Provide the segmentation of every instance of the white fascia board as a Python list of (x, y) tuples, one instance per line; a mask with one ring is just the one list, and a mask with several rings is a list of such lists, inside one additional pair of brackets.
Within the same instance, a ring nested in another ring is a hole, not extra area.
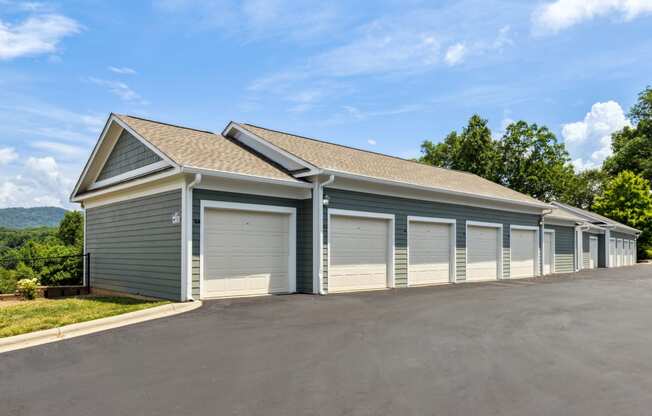
[(104, 140), (107, 133), (114, 117), (112, 113), (111, 113), (104, 126), (101, 133), (99, 138), (94, 147), (83, 169), (69, 198), (70, 202), (75, 202), (75, 196), (78, 192), (81, 184), (83, 180), (87, 174), (90, 167), (91, 163), (95, 157), (101, 145)]
[(597, 217), (578, 208), (555, 202), (550, 203), (559, 209), (563, 209), (576, 215), (580, 216), (580, 217), (593, 222), (602, 222), (605, 226), (594, 224), (593, 225), (606, 228), (616, 228), (621, 230), (625, 230), (624, 232), (629, 232), (640, 233), (641, 231), (632, 227), (626, 225), (613, 220), (607, 220)]
[(122, 191), (144, 185), (163, 179), (177, 175), (181, 172), (175, 168), (170, 170), (131, 181), (122, 183), (103, 189), (78, 195), (70, 200), (73, 202), (83, 202), (89, 199), (99, 197), (104, 195)]
[(322, 173), (348, 178), (361, 180), (381, 184), (391, 185), (413, 189), (440, 193), (464, 197), (474, 200), (478, 200), (478, 199), (498, 202), (520, 206), (525, 206), (543, 210), (552, 208), (550, 205), (542, 202), (538, 203), (533, 203), (497, 197), (492, 197), (475, 194), (459, 191), (454, 191), (446, 189), (406, 183), (404, 182), (378, 178), (341, 171), (326, 169)]
[(571, 228), (581, 223), (581, 221), (577, 221), (558, 218), (551, 218), (547, 216), (545, 217), (544, 218), (544, 226), (546, 225), (550, 225), (567, 227)]
[(124, 129), (130, 133), (147, 147), (153, 152), (173, 166), (177, 166), (179, 165), (168, 156), (144, 138), (127, 124), (113, 114), (111, 116), (113, 121), (114, 121)]
[(224, 178), (244, 180), (265, 183), (274, 184), (307, 189), (311, 189), (313, 187), (312, 183), (266, 177), (246, 174), (206, 169), (190, 166), (183, 166), (180, 171), (187, 173), (197, 173), (208, 176), (220, 177)]
[(150, 173), (162, 170), (171, 166), (168, 162), (163, 160), (124, 173), (102, 180), (97, 181), (91, 184), (86, 190), (90, 191), (126, 181), (130, 179), (146, 175)]
[[(178, 167), (178, 164), (171, 159), (165, 154), (146, 140), (115, 115), (116, 114), (111, 113), (108, 118), (98, 140), (93, 149), (89, 158), (86, 163), (82, 172), (69, 198), (71, 202), (76, 202), (76, 196), (82, 183), (83, 183), (96, 157), (104, 142), (111, 125), (114, 123), (130, 133), (135, 137), (149, 149), (155, 153), (165, 161), (174, 167)], [(98, 176), (101, 171), (101, 166), (98, 170)], [(106, 158), (102, 163), (103, 166), (106, 161)], [(92, 179), (95, 183), (96, 177)]]
[[(232, 137), (262, 154), (291, 171), (302, 169), (308, 169), (308, 172), (303, 172), (301, 176), (308, 176), (321, 173), (321, 170), (308, 162), (274, 145), (268, 141), (247, 130), (235, 122), (231, 121), (222, 132), (222, 135), (226, 137)], [(243, 140), (242, 135), (250, 140)], [(240, 137), (236, 134), (233, 134), (233, 131), (239, 133)]]

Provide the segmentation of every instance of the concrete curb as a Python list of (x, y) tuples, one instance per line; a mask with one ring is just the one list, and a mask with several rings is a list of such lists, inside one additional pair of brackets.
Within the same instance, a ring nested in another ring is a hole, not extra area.
[(0, 353), (21, 349), (89, 334), (133, 324), (175, 315), (191, 311), (202, 306), (202, 301), (195, 301), (184, 303), (172, 303), (142, 310), (104, 318), (64, 326), (5, 338), (0, 338)]

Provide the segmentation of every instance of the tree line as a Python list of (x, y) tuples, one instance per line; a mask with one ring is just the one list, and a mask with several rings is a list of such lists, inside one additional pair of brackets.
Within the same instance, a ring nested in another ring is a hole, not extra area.
[(638, 241), (638, 258), (652, 258), (652, 197), (650, 187), (652, 180), (652, 87), (648, 87), (638, 95), (637, 101), (628, 112), (627, 116), (632, 124), (612, 135), (612, 155), (607, 158), (601, 167), (578, 172), (574, 169), (567, 149), (547, 127), (521, 120), (508, 125), (501, 137), (494, 138), (486, 120), (476, 114), (472, 116), (461, 132), (453, 131), (437, 144), (427, 140), (422, 143), (420, 162), (430, 165), (469, 172), (546, 202), (558, 201), (595, 212), (643, 231)]
[(58, 227), (54, 228), (44, 227), (20, 230), (0, 228), (0, 293), (14, 293), (18, 280), (35, 278), (42, 285), (56, 285), (79, 284), (83, 273), (83, 261), (82, 257), (84, 240), (83, 227), (83, 213), (71, 211), (65, 214)]

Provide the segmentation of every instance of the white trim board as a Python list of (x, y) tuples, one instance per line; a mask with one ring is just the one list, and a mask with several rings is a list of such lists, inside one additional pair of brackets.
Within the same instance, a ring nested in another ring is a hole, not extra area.
[[(504, 228), (502, 223), (471, 221), (465, 221), (465, 282), (467, 281), (468, 269), (468, 251), (469, 253), (468, 244), (468, 227), (471, 226), (493, 228), (499, 229), (498, 238), (498, 246), (499, 250), (498, 257), (498, 261), (497, 280), (504, 280), (504, 249), (503, 245), (504, 235)], [(495, 279), (486, 279), (489, 281), (493, 281)]]
[(360, 211), (339, 209), (327, 209), (327, 269), (330, 275), (331, 267), (331, 216), (338, 216), (383, 219), (388, 221), (389, 235), (387, 248), (388, 252), (387, 277), (387, 288), (395, 288), (395, 214)]
[[(321, 173), (320, 169), (314, 166), (308, 162), (274, 145), (268, 141), (249, 131), (238, 123), (231, 121), (223, 130), (222, 135), (233, 138), (238, 141), (280, 164), (288, 170), (293, 171), (303, 169), (309, 169), (308, 176)], [(236, 134), (230, 134), (234, 129)]]
[(105, 187), (131, 179), (142, 176), (171, 167), (169, 163), (165, 161), (159, 161), (136, 169), (105, 179), (93, 182), (92, 184), (87, 187), (87, 191), (91, 191), (96, 189)]
[(512, 276), (512, 230), (533, 231), (535, 232), (535, 245), (533, 256), (534, 254), (534, 264), (533, 277), (537, 277), (541, 275), (539, 265), (541, 261), (540, 246), (540, 228), (536, 226), (510, 225), (509, 236), (509, 256), (510, 270), (509, 277), (511, 280)]
[[(551, 270), (550, 274), (555, 274), (556, 272), (556, 233), (554, 229), (545, 229), (544, 227), (544, 238), (546, 233), (551, 234), (552, 234), (552, 240), (551, 238), (552, 248), (551, 246), (552, 254), (552, 259)], [(543, 243), (544, 251), (542, 254), (542, 258), (545, 262), (545, 240)], [(543, 263), (542, 265), (542, 272), (543, 270)], [(545, 275), (545, 273), (542, 274)]]
[[(95, 182), (113, 148), (118, 140), (123, 130), (126, 130), (149, 149), (159, 156), (163, 161), (167, 161), (172, 166), (177, 168), (180, 166), (161, 151), (146, 140), (130, 127), (116, 116), (115, 114), (111, 113), (108, 118), (97, 142), (94, 147), (74, 188), (70, 196), (70, 200), (75, 202), (76, 196), (81, 186), (86, 180), (92, 166), (98, 166), (92, 179), (89, 181), (91, 184)], [(111, 139), (115, 141), (112, 143), (108, 152), (103, 152), (103, 160), (95, 160), (103, 145), (110, 131), (112, 132)], [(114, 125), (122, 130), (117, 130), (113, 129)]]
[(457, 220), (455, 219), (430, 217), (414, 216), (407, 216), (406, 249), (406, 260), (407, 278), (406, 286), (410, 288), (410, 254), (409, 256), (410, 226), (410, 222), (421, 222), (442, 224), (446, 224), (450, 225), (450, 231), (451, 235), (450, 239), (449, 274), (449, 283), (457, 283), (456, 275), (457, 263), (456, 258), (457, 254), (456, 241), (456, 236)]
[(204, 229), (205, 221), (205, 210), (210, 209), (235, 210), (254, 212), (260, 212), (286, 214), (290, 216), (288, 229), (289, 237), (289, 248), (288, 271), (289, 287), (290, 293), (295, 293), (297, 280), (296, 272), (297, 260), (296, 234), (297, 226), (297, 212), (296, 208), (271, 205), (251, 204), (216, 201), (200, 200), (200, 255), (199, 259), (200, 265), (199, 281), (200, 293), (200, 299), (205, 298), (203, 290), (204, 272), (204, 255), (205, 249), (204, 245), (205, 235)]

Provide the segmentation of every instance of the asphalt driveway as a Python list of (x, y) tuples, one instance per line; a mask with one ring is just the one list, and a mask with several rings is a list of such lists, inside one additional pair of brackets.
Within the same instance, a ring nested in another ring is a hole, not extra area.
[(637, 266), (615, 270), (600, 270), (538, 280), (472, 284), (321, 297), (302, 295), (208, 302), (202, 308), (186, 314), (0, 355), (0, 415), (501, 415), (644, 415), (652, 410), (652, 266)]

